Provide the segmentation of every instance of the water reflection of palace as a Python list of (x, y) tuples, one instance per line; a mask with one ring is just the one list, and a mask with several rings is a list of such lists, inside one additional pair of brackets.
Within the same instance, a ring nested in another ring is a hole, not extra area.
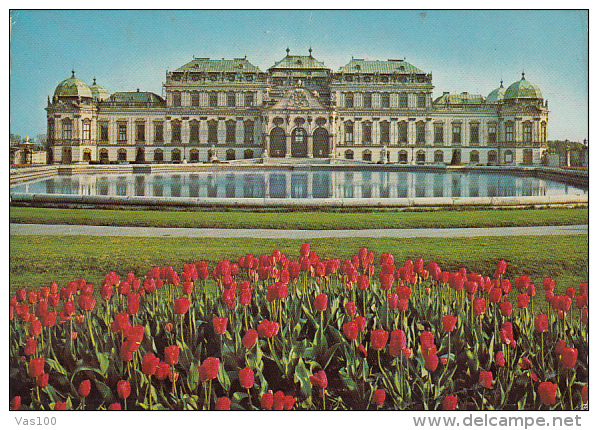
[(264, 173), (260, 172), (156, 175), (120, 175), (60, 177), (12, 188), (12, 192), (114, 196), (175, 197), (186, 198), (252, 198), (267, 199), (272, 198), (295, 199), (349, 199), (353, 198), (372, 199), (467, 197), (543, 196), (549, 195), (582, 194), (582, 190), (564, 184), (531, 177), (470, 173), (375, 172), (368, 171), (318, 172), (289, 172)]

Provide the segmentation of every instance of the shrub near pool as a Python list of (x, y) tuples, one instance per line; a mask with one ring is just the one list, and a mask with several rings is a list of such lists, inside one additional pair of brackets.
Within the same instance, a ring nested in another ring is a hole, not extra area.
[[(144, 275), (108, 273), (98, 291), (82, 278), (60, 287), (54, 283), (36, 290), (19, 289), (10, 301), (10, 392), (12, 409), (149, 410), (272, 409), (276, 410), (451, 409), (480, 410), (503, 409), (578, 409), (587, 402), (588, 360), (588, 294), (586, 282), (559, 295), (551, 278), (539, 280), (537, 289), (525, 273), (511, 280), (505, 278), (506, 264), (503, 260), (485, 276), (462, 269), (456, 272), (445, 271), (435, 262), (412, 261), (396, 262), (390, 252), (376, 256), (365, 248), (348, 260), (322, 260), (308, 244), (302, 244), (298, 260), (289, 261), (279, 250), (257, 257), (246, 255), (233, 262), (222, 260), (214, 267), (203, 261), (185, 264), (180, 273), (171, 267), (154, 268)], [(549, 305), (546, 314), (533, 309), (531, 296), (543, 295)], [(218, 290), (218, 294), (206, 294), (206, 288)]]

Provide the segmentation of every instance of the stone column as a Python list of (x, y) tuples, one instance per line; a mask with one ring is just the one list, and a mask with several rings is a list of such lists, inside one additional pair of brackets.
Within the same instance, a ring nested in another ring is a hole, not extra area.
[(287, 130), (286, 137), (286, 151), (285, 158), (290, 158), (291, 156), (291, 135)]
[(313, 158), (313, 134), (309, 133), (311, 134), (307, 135), (307, 157), (309, 158)]

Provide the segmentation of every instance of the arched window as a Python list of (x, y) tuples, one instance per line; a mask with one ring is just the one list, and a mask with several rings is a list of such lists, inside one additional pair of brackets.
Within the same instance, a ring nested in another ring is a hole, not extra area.
[(350, 159), (350, 160), (354, 159), (354, 152), (352, 150), (348, 149), (349, 150), (346, 150), (344, 154), (345, 158), (346, 159)]
[(83, 161), (86, 162), (90, 162), (91, 160), (91, 150), (87, 149), (83, 151)]
[(426, 143), (426, 139), (425, 124), (423, 121), (418, 121), (416, 124), (416, 143), (418, 144), (422, 144), (422, 145)]
[(127, 153), (126, 149), (122, 148), (119, 148), (117, 152), (117, 161), (122, 162), (128, 161), (127, 160)]
[(513, 152), (510, 150), (506, 150), (504, 153), (504, 162), (505, 164), (509, 164), (514, 163), (515, 160), (514, 159)]
[(441, 121), (440, 123), (435, 123), (434, 126), (434, 143), (443, 143), (444, 141), (444, 125)]
[(195, 163), (199, 162), (199, 151), (196, 149), (192, 149), (190, 152), (190, 162)]
[(444, 152), (441, 150), (436, 150), (434, 153), (434, 163), (443, 163), (444, 161)]
[(408, 162), (408, 155), (407, 151), (403, 150), (400, 150), (398, 154), (398, 162), (403, 164)]
[(362, 124), (362, 143), (367, 144), (371, 144), (372, 142), (372, 123), (369, 121), (363, 121)]
[(228, 120), (225, 124), (226, 128), (226, 143), (235, 143), (236, 141), (236, 121), (232, 120)]
[(176, 148), (172, 150), (171, 155), (171, 161), (174, 162), (180, 162), (181, 160), (181, 151), (177, 148)]
[(362, 160), (365, 161), (372, 161), (372, 154), (370, 150), (366, 150), (362, 152)]
[(286, 134), (284, 130), (280, 127), (275, 127), (270, 133), (270, 157), (284, 157), (286, 154)]
[(470, 160), (469, 160), (471, 164), (478, 164), (479, 162), (479, 152), (476, 150), (474, 150), (470, 152), (469, 157), (470, 155)]
[(344, 124), (344, 140), (345, 144), (353, 144), (354, 142), (354, 126), (352, 121), (346, 121)]
[(405, 144), (408, 142), (407, 123), (406, 121), (402, 121), (398, 123), (398, 143), (401, 144)]
[(419, 150), (416, 154), (416, 161), (418, 164), (422, 164), (425, 163), (426, 160), (425, 153), (423, 150)]
[(175, 143), (180, 143), (181, 141), (181, 122), (178, 120), (173, 120), (171, 123), (171, 141)]
[(529, 121), (527, 121), (523, 123), (523, 142), (527, 143), (531, 143), (532, 141), (532, 123)]
[(244, 158), (247, 159), (252, 159), (254, 157), (254, 153), (253, 150), (249, 149), (246, 149), (244, 152)]
[(383, 121), (381, 122), (380, 123), (380, 144), (385, 145), (390, 143), (390, 123), (387, 121)]
[(102, 148), (99, 152), (99, 159), (100, 163), (105, 164), (109, 163), (109, 153), (107, 149), (106, 148)]
[[(82, 139), (88, 142), (91, 138), (91, 120), (87, 119), (86, 118), (83, 122)], [(86, 160), (89, 161), (91, 160)]]
[(496, 164), (497, 162), (497, 152), (494, 150), (492, 150), (488, 152), (487, 159), (487, 163), (490, 164)]
[(244, 143), (247, 144), (252, 144), (254, 141), (254, 122), (250, 120), (246, 120), (243, 124), (244, 124)]
[(189, 122), (189, 127), (190, 133), (189, 138), (189, 142), (195, 143), (199, 142), (199, 123), (197, 120), (193, 120)]
[(72, 138), (72, 122), (70, 118), (65, 118), (62, 122), (62, 139), (65, 140), (71, 140)]
[(234, 149), (228, 149), (226, 152), (226, 160), (235, 160), (236, 156), (235, 151)]
[(218, 143), (218, 120), (209, 120), (208, 123), (208, 143), (214, 143), (214, 144)]
[(154, 161), (157, 162), (162, 162), (163, 160), (163, 152), (162, 150), (158, 148), (159, 149), (155, 149), (154, 154)]
[(509, 121), (505, 123), (505, 141), (509, 143), (515, 142), (514, 141), (514, 123), (510, 121)]

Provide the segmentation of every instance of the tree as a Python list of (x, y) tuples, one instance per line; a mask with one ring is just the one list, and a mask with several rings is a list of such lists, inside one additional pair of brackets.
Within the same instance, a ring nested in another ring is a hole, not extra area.
[(15, 135), (17, 134), (10, 133), (9, 140), (10, 145), (14, 145), (18, 144), (22, 142), (22, 139), (20, 135)]
[(45, 144), (47, 141), (47, 136), (44, 132), (44, 134), (38, 134), (36, 137), (36, 142), (41, 144)]

